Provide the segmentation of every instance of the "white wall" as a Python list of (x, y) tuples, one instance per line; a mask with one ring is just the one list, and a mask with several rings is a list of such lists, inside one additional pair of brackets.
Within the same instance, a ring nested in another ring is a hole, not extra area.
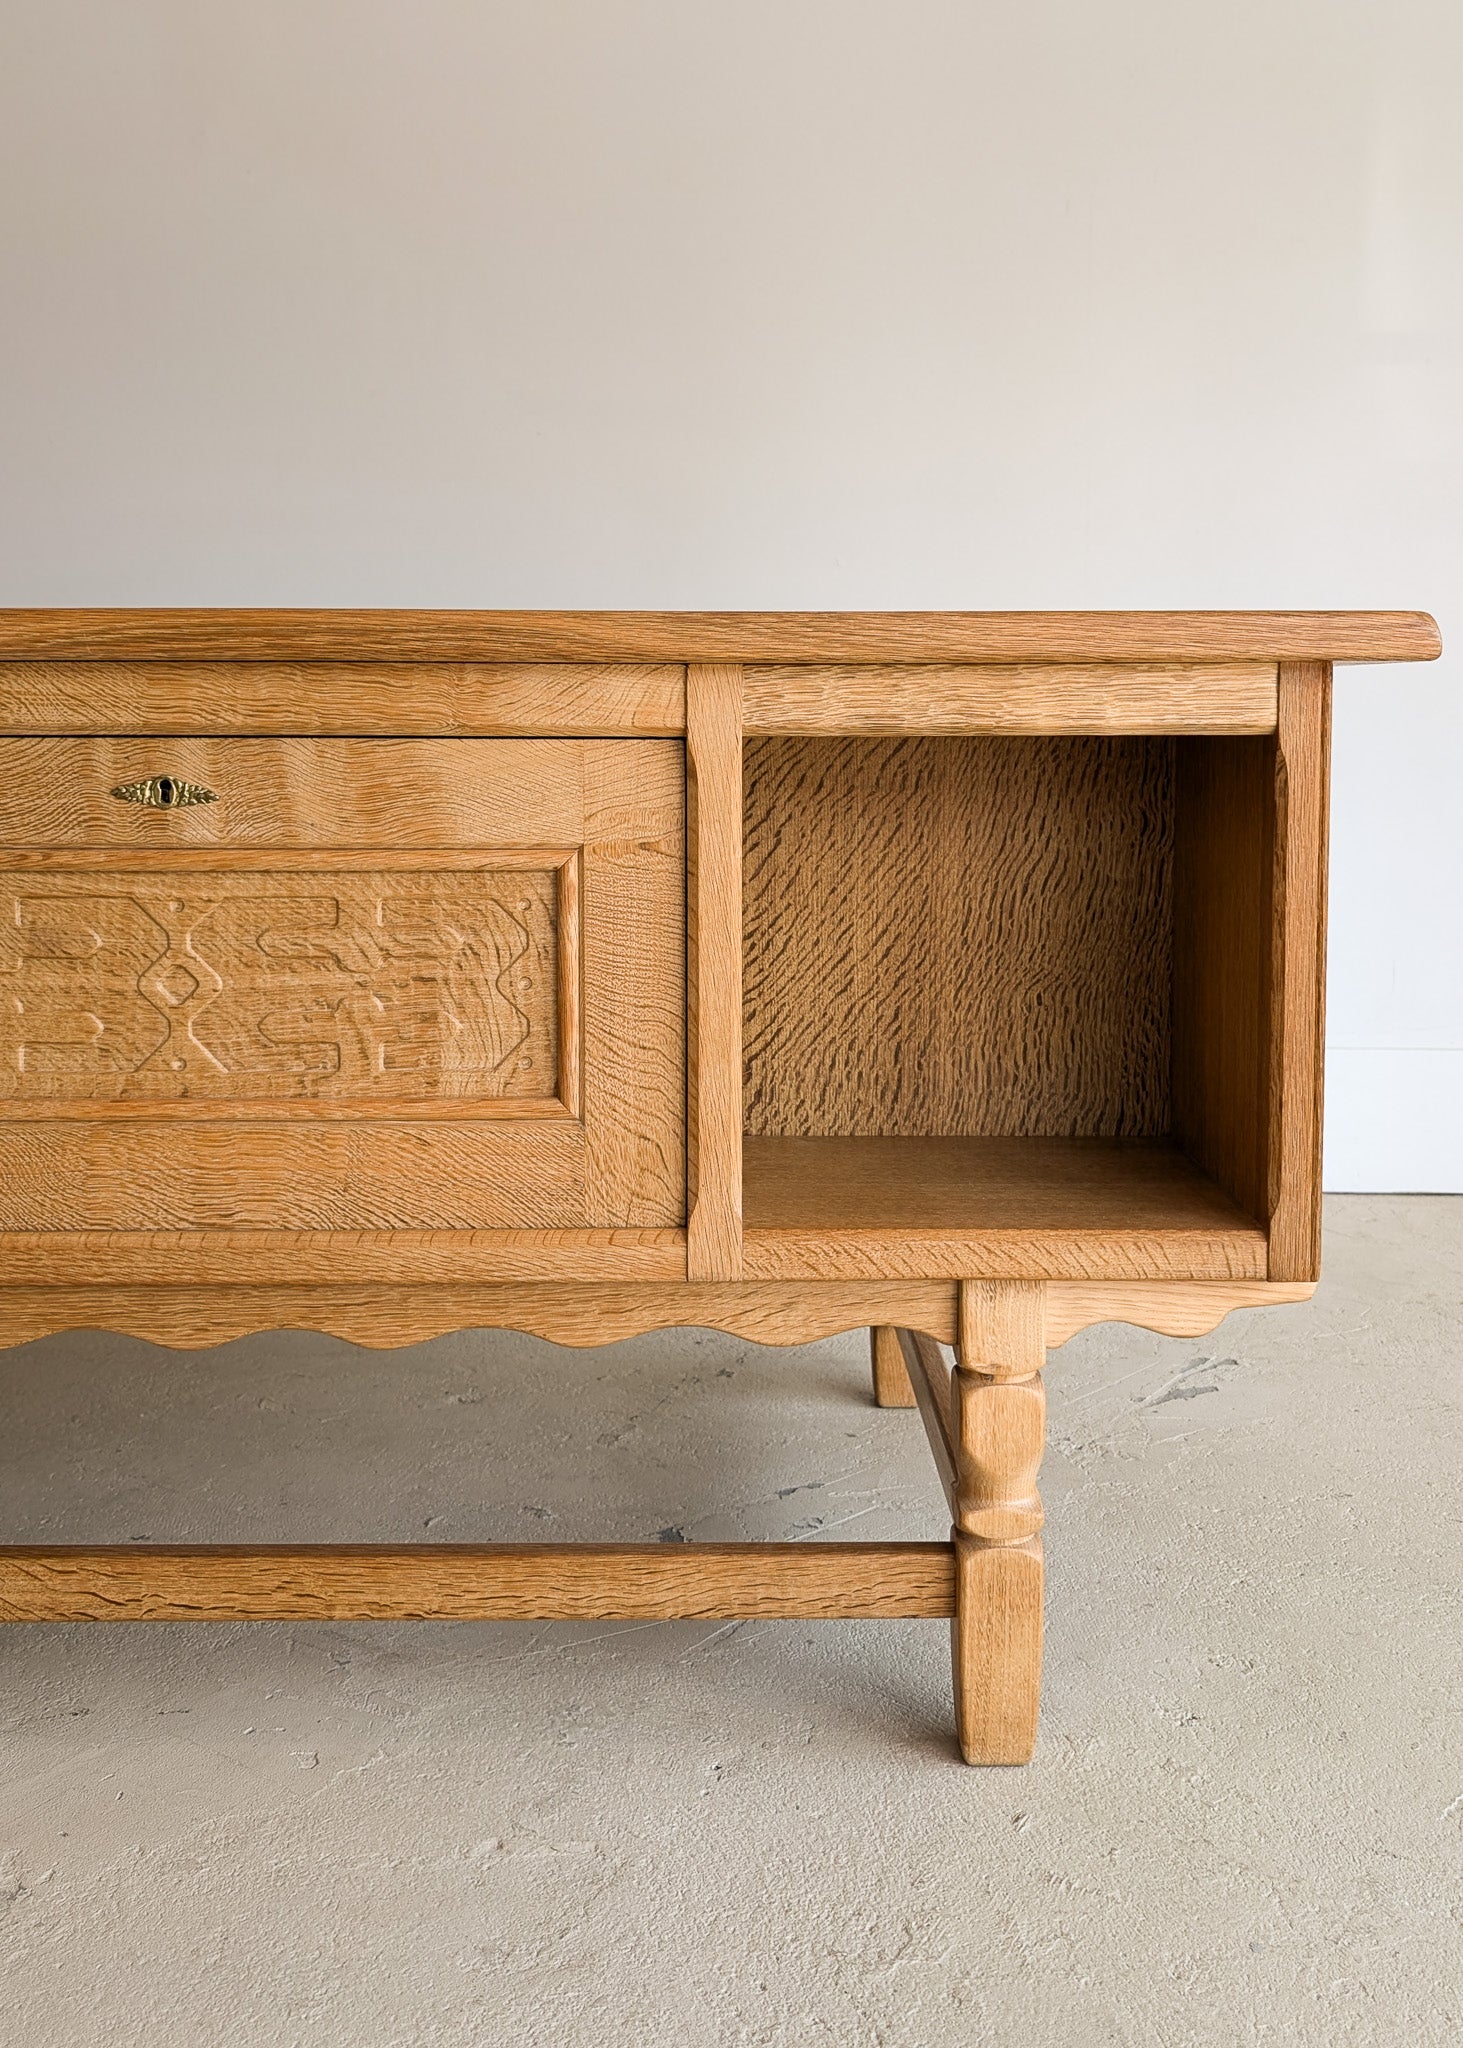
[[(1426, 606), (1463, 642), (1463, 17), (1455, 0), (685, 0), (127, 0), (11, 0), (0, 24), (0, 603), (767, 607)], [(1344, 671), (1338, 706), (1328, 1182), (1334, 1187), (1463, 1189), (1462, 650), (1435, 668)]]

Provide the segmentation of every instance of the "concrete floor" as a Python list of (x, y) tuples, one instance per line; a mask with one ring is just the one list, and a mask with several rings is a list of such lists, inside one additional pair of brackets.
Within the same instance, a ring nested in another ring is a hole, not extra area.
[[(1038, 1757), (1027, 1771), (971, 1772), (953, 1761), (942, 1623), (13, 1628), (2, 1632), (5, 1772), (0, 1797), (0, 2040), (9, 2048), (475, 2044), (1103, 2048), (1456, 2043), (1463, 2038), (1463, 1200), (1348, 1197), (1329, 1205), (1329, 1278), (1311, 1306), (1239, 1315), (1193, 1344), (1114, 1327), (1084, 1334), (1051, 1361), (1048, 1678)], [(266, 1336), (196, 1355), (86, 1334), (3, 1353), (3, 1540), (906, 1535), (945, 1533), (918, 1418), (868, 1406), (864, 1341), (771, 1352), (703, 1332), (671, 1332), (598, 1353), (563, 1353), (521, 1337), (470, 1333), (387, 1355), (304, 1334)]]

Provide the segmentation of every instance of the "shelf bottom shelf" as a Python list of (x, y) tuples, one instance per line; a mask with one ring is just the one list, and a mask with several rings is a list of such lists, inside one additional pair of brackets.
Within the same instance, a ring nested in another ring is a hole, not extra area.
[(749, 1279), (891, 1276), (1189, 1279), (1265, 1279), (1267, 1271), (1267, 1233), (1174, 1145), (1165, 1141), (1049, 1138), (748, 1138), (743, 1145), (744, 1276)]

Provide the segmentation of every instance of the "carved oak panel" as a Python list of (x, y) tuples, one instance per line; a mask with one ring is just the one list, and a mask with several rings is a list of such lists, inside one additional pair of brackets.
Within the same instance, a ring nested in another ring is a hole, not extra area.
[(9, 877), (0, 892), (0, 1099), (41, 1104), (310, 1102), (399, 1107), (434, 1101), (554, 1102), (560, 1081), (557, 868), (449, 871), (69, 873)]

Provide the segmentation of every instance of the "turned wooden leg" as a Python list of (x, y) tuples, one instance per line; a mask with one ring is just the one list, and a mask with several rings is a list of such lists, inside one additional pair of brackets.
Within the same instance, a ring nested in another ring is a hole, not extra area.
[(897, 1328), (885, 1326), (875, 1326), (870, 1329), (873, 1396), (875, 1403), (882, 1408), (913, 1408), (916, 1404), (916, 1397), (903, 1358)]
[(1044, 1518), (1036, 1483), (1044, 1446), (1045, 1396), (1040, 1373), (1045, 1358), (1044, 1287), (1037, 1282), (965, 1282), (961, 1284), (957, 1366), (950, 1379), (956, 1567), (956, 1614), (951, 1630), (957, 1728), (962, 1754), (970, 1764), (1021, 1764), (1030, 1760), (1036, 1736), (1042, 1649), (1043, 1558), (1039, 1533)]

